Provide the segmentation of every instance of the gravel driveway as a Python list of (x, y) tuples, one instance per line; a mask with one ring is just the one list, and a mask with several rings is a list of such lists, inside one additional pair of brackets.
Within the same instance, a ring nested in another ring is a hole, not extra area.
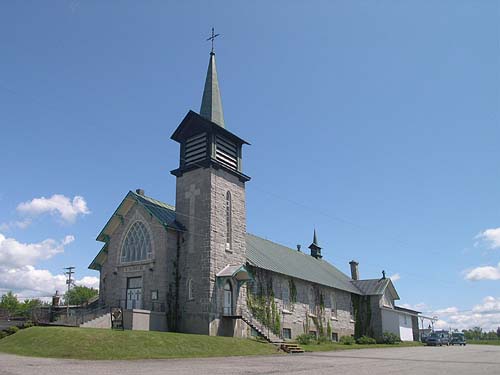
[(146, 374), (150, 375), (163, 374), (189, 375), (202, 374), (281, 374), (364, 374), (376, 375), (403, 374), (451, 374), (455, 375), (470, 374), (500, 374), (500, 346), (470, 345), (464, 347), (417, 347), (386, 349), (370, 349), (274, 356), (213, 358), (205, 359), (144, 360), (132, 361), (91, 361), (33, 358), (14, 356), (0, 353), (0, 375), (23, 374), (50, 375), (58, 374), (107, 375)]

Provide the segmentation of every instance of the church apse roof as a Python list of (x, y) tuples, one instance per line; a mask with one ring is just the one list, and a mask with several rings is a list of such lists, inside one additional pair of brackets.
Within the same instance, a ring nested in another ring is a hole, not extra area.
[(247, 233), (246, 240), (246, 254), (248, 263), (253, 266), (293, 277), (357, 294), (362, 294), (358, 288), (352, 284), (353, 280), (325, 260), (315, 258), (307, 254), (301, 252), (256, 236), (251, 234)]

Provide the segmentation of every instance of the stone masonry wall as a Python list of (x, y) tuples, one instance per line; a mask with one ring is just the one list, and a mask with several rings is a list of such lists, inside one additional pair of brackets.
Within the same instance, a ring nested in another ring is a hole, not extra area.
[[(254, 275), (254, 281), (248, 284), (249, 292), (256, 295), (265, 290), (271, 284), (278, 310), (281, 315), (281, 329), (286, 328), (291, 329), (292, 339), (301, 334), (312, 332), (319, 336), (321, 329), (318, 325), (322, 324), (325, 337), (327, 333), (328, 321), (330, 324), (332, 333), (336, 333), (338, 338), (345, 336), (350, 336), (354, 334), (354, 322), (351, 315), (351, 293), (345, 291), (320, 285), (261, 269), (252, 268)], [(296, 289), (296, 300), (293, 304), (289, 283), (292, 279)], [(288, 305), (284, 306), (283, 297), (284, 293), (290, 295)], [(332, 297), (336, 300), (337, 312), (332, 311)], [(309, 302), (312, 294), (314, 303)], [(323, 323), (318, 323), (319, 319)], [(287, 293), (284, 289), (288, 289)]]
[[(142, 305), (144, 309), (155, 309), (164, 312), (168, 309), (167, 293), (170, 285), (174, 280), (170, 279), (173, 273), (176, 251), (176, 232), (168, 230), (143, 208), (136, 203), (129, 211), (111, 236), (108, 245), (108, 257), (101, 270), (101, 293), (102, 302), (110, 306), (123, 306), (126, 298), (127, 277), (142, 277)], [(153, 258), (145, 261), (121, 264), (121, 254), (123, 242), (130, 227), (136, 220), (144, 223), (149, 232), (153, 249)], [(152, 301), (152, 290), (158, 290), (158, 300)]]
[[(199, 168), (190, 171), (177, 178), (176, 187), (176, 214), (177, 220), (184, 225), (187, 230), (182, 237), (179, 259), (179, 297), (178, 328), (181, 332), (205, 334), (209, 333), (208, 313), (210, 304), (210, 235), (211, 183), (210, 173), (208, 169)], [(188, 288), (190, 279), (192, 283), (193, 299), (189, 298)]]
[[(219, 335), (242, 336), (246, 334), (245, 324), (238, 320), (234, 320), (222, 317), (223, 307), (223, 284), (225, 280), (216, 280), (215, 275), (228, 265), (244, 265), (246, 261), (246, 208), (245, 185), (238, 178), (222, 169), (215, 169), (211, 176), (211, 232), (210, 243), (211, 247), (210, 262), (210, 275), (211, 307), (209, 319), (211, 335)], [(230, 280), (232, 285), (234, 314), (239, 314), (242, 308), (246, 308), (246, 285), (241, 286), (234, 280)], [(230, 248), (227, 250), (226, 198), (229, 191), (231, 198), (232, 239)]]
[[(246, 260), (245, 250), (246, 242), (245, 238), (246, 230), (245, 196), (244, 185), (238, 178), (221, 169), (199, 168), (186, 172), (177, 179), (176, 208), (177, 218), (188, 230), (183, 236), (179, 264), (180, 273), (179, 286), (179, 330), (183, 332), (201, 333), (203, 334), (240, 336), (246, 332), (241, 323), (222, 317), (223, 307), (223, 284), (216, 279), (216, 274), (227, 265), (244, 264)], [(232, 247), (226, 250), (226, 193), (231, 192), (232, 210)], [(233, 301), (237, 301), (239, 307), (245, 303), (245, 287), (240, 288), (231, 280), (233, 288)], [(192, 279), (193, 298), (189, 299), (188, 286)]]

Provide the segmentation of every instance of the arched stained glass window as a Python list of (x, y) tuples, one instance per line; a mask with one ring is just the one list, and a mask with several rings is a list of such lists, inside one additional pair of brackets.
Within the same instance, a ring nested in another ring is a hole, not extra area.
[(226, 249), (229, 250), (232, 248), (232, 208), (231, 193), (227, 190), (226, 197)]
[(152, 258), (152, 248), (150, 236), (144, 223), (137, 221), (130, 228), (127, 234), (122, 248), (121, 261), (124, 262), (134, 262), (146, 260)]

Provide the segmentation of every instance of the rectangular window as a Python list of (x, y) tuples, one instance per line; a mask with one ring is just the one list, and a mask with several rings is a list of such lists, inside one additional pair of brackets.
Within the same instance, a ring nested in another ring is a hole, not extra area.
[(332, 332), (332, 338), (331, 336), (332, 341), (337, 342), (338, 342), (338, 333), (334, 332)]
[(289, 328), (283, 328), (283, 339), (291, 339), (292, 337), (291, 329)]
[(282, 297), (283, 307), (284, 309), (289, 310), (290, 308), (290, 298), (289, 293), (288, 282), (289, 281), (285, 280), (282, 285)]
[(337, 302), (335, 293), (332, 293), (331, 296), (331, 317), (337, 319), (338, 314), (337, 307)]
[(354, 303), (351, 299), (350, 308), (350, 318), (353, 322), (355, 320), (354, 307)]

